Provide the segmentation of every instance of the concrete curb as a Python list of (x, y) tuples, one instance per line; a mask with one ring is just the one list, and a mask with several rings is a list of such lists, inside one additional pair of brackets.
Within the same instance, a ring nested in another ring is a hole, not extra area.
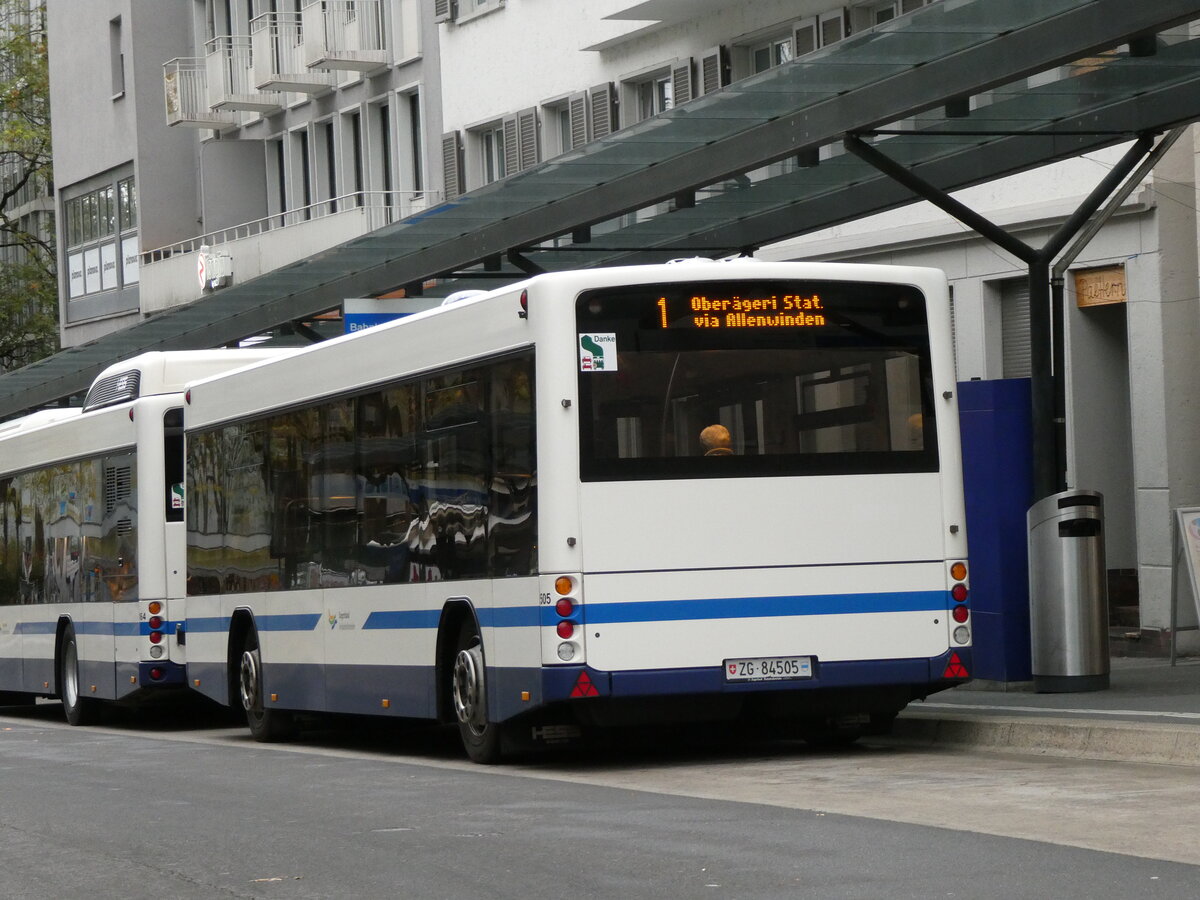
[(977, 716), (907, 710), (896, 721), (891, 738), (904, 743), (978, 749), (1016, 754), (1200, 767), (1200, 727), (1156, 723), (1104, 722), (1054, 717)]

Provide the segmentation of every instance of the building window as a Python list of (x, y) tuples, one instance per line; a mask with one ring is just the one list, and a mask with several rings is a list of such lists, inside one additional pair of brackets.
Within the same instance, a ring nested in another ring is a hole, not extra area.
[(111, 95), (114, 100), (118, 99), (124, 95), (125, 89), (124, 55), (122, 51), (121, 24), (121, 18), (117, 17), (109, 21), (109, 31), (111, 79)]
[(416, 91), (408, 95), (409, 131), (411, 162), (411, 187), (416, 194), (424, 191), (423, 164), (423, 146), (420, 95)]
[[(390, 195), (393, 190), (392, 155), (391, 113), (388, 103), (384, 102), (371, 107), (372, 125), (370, 132), (370, 151), (368, 155), (372, 166), (372, 185)], [(393, 202), (388, 196), (387, 203)]]
[(884, 23), (893, 19), (901, 13), (899, 3), (888, 0), (884, 2), (872, 2), (850, 8), (851, 27), (854, 32), (862, 31)]
[(351, 190), (354, 195), (353, 206), (362, 206), (364, 201), (363, 193), (365, 186), (361, 115), (356, 110), (345, 117), (346, 134), (350, 147), (350, 172)]
[(637, 113), (637, 122), (649, 118), (671, 108), (674, 104), (672, 85), (669, 73), (665, 73), (640, 82), (636, 83)]
[(769, 40), (751, 47), (750, 52), (752, 74), (756, 74), (790, 61), (793, 57), (793, 42), (791, 34)]
[(64, 235), (67, 247), (68, 300), (137, 283), (139, 254), (137, 196), (134, 178), (128, 177), (65, 200), (63, 204), (64, 222)]
[(502, 125), (495, 125), (478, 132), (480, 147), (480, 159), (482, 179), (485, 185), (506, 177), (505, 159), (505, 148), (504, 131)]
[(544, 158), (549, 158), (582, 146), (588, 141), (588, 109), (586, 92), (580, 92), (569, 96), (548, 101), (542, 105), (541, 119), (544, 125), (543, 144)]

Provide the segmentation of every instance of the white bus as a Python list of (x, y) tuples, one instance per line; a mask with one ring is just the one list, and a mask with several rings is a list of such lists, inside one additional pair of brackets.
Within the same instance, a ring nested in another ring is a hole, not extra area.
[(97, 377), (81, 408), (51, 409), (0, 425), (0, 706), (32, 704), (39, 697), (61, 697), (68, 722), (82, 725), (94, 719), (102, 701), (134, 701), (162, 688), (184, 685), (183, 649), (173, 637), (177, 614), (168, 608), (168, 594), (184, 595), (183, 386), (186, 381), (265, 358), (277, 351), (224, 351), (148, 353), (108, 368)]
[(252, 732), (260, 741), (285, 737), (300, 712), (366, 713), (457, 722), (466, 751), (476, 761), (495, 761), (512, 738), (562, 735), (579, 725), (712, 717), (784, 720), (818, 741), (885, 729), (905, 703), (966, 679), (971, 641), (961, 469), (946, 279), (933, 269), (708, 260), (549, 274), (188, 386), (188, 681), (219, 702), (244, 705)]

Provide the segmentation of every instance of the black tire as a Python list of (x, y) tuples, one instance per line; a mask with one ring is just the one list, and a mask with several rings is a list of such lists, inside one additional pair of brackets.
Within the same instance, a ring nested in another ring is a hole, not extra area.
[(268, 743), (286, 740), (294, 734), (295, 722), (292, 713), (266, 707), (263, 695), (263, 665), (256, 631), (251, 629), (246, 634), (239, 660), (237, 679), (238, 692), (250, 732), (256, 741)]
[(82, 694), (76, 635), (72, 625), (67, 625), (60, 646), (58, 684), (66, 721), (73, 726), (92, 725), (99, 717), (100, 706), (98, 701)]
[(455, 653), (449, 669), (449, 690), (462, 743), (468, 757), (476, 763), (487, 764), (498, 762), (501, 757), (501, 725), (488, 720), (487, 699), (488, 686), (482, 640), (473, 619), (467, 619), (460, 626), (455, 645)]

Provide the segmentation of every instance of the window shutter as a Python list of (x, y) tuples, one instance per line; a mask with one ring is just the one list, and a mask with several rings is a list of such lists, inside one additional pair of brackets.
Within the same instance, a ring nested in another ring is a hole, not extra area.
[(817, 22), (815, 18), (810, 18), (799, 21), (793, 28), (793, 58), (799, 57), (814, 51), (818, 45), (818, 37)]
[(720, 89), (729, 83), (729, 70), (728, 55), (725, 48), (720, 45), (707, 51), (702, 55), (700, 64), (701, 76), (701, 85), (703, 94), (707, 94)]
[(516, 116), (509, 116), (502, 121), (502, 128), (504, 144), (503, 150), (504, 164), (503, 176), (514, 174), (520, 170), (520, 161), (518, 141), (518, 125)]
[(588, 130), (587, 103), (586, 93), (581, 92), (568, 98), (568, 107), (571, 147), (566, 149), (572, 149), (582, 146), (589, 141)]
[(1030, 377), (1031, 372), (1030, 322), (1030, 298), (1027, 278), (1016, 278), (1004, 282), (1001, 286), (1001, 307), (1003, 311), (1001, 332), (1002, 350), (1002, 378)]
[(455, 11), (455, 5), (454, 0), (434, 0), (434, 23), (449, 21), (454, 17)]
[(820, 46), (824, 47), (837, 42), (846, 37), (848, 32), (848, 13), (843, 7), (820, 15)]
[(689, 101), (694, 97), (692, 66), (692, 60), (688, 58), (671, 67), (672, 99), (672, 105), (677, 106)]
[(589, 112), (591, 139), (595, 140), (611, 133), (615, 130), (614, 125), (614, 94), (611, 82), (592, 87), (589, 91)]
[(536, 108), (532, 107), (517, 113), (516, 119), (518, 142), (519, 170), (523, 171), (536, 165), (540, 160), (538, 140), (538, 125)]
[(456, 130), (442, 135), (442, 154), (445, 200), (453, 200), (463, 193), (461, 158), (462, 154), (460, 133)]

